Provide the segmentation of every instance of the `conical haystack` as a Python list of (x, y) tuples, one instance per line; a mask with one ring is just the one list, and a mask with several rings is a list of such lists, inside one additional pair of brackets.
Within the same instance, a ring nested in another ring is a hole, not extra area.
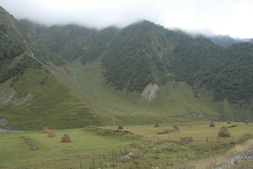
[(44, 133), (49, 133), (51, 131), (47, 128), (49, 127), (44, 127), (42, 131)]
[(215, 127), (215, 126), (214, 122), (210, 122), (209, 127)]
[(54, 130), (51, 129), (48, 133), (48, 137), (55, 137), (56, 134)]
[(156, 123), (155, 122), (154, 127), (159, 127), (159, 125), (160, 124)]
[(224, 126), (220, 128), (218, 135), (220, 137), (230, 137), (230, 134), (227, 128), (227, 127)]
[(69, 135), (68, 134), (64, 134), (61, 139), (61, 142), (71, 142), (71, 139)]

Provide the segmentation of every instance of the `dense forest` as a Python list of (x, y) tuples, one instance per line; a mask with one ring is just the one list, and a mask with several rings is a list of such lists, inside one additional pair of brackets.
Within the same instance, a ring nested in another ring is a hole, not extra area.
[[(226, 98), (232, 102), (243, 100), (248, 102), (253, 99), (252, 85), (253, 77), (251, 73), (253, 68), (253, 45), (250, 43), (240, 43), (236, 40), (228, 37), (214, 37), (210, 40), (204, 36), (194, 37), (183, 32), (179, 31), (172, 31), (148, 21), (139, 22), (122, 29), (111, 27), (101, 30), (91, 29), (76, 25), (56, 26), (46, 27), (42, 25), (34, 23), (28, 20), (20, 20), (18, 25), (23, 34), (17, 33), (17, 29), (3, 22), (0, 26), (0, 59), (11, 58), (23, 54), (27, 45), (38, 58), (45, 62), (49, 61), (59, 65), (79, 59), (84, 64), (100, 59), (102, 64), (105, 81), (119, 90), (136, 91), (140, 92), (150, 83), (156, 83), (162, 86), (172, 80), (180, 81), (184, 81), (193, 86), (195, 89), (203, 87), (214, 91), (214, 100), (222, 100)], [(20, 68), (13, 68), (1, 72), (1, 81), (8, 79), (11, 74), (17, 74)], [(0, 15), (5, 22), (16, 22), (10, 15)], [(217, 45), (220, 43), (224, 45)]]
[(217, 100), (222, 100), (226, 98), (230, 101), (234, 102), (242, 100), (249, 101), (253, 98), (253, 92), (251, 87), (250, 87), (253, 82), (253, 78), (252, 74), (253, 68), (252, 66), (253, 62), (253, 45), (250, 43), (242, 43), (236, 44), (228, 48), (224, 48), (215, 45), (207, 39), (197, 39), (182, 43), (175, 48), (175, 53), (177, 57), (174, 58), (172, 62), (172, 70), (174, 70), (176, 79), (181, 81), (183, 80), (192, 85), (199, 84), (199, 87), (204, 86), (214, 91), (215, 94), (214, 99)]
[[(233, 103), (242, 100), (247, 102), (253, 99), (253, 94), (251, 85), (253, 81), (251, 73), (253, 68), (253, 45), (250, 43), (240, 43), (236, 40), (225, 37), (221, 38), (217, 37), (216, 40), (224, 40), (223, 46), (213, 43), (214, 39), (209, 40), (208, 38), (203, 36), (195, 37), (178, 30), (172, 31), (148, 21), (143, 21), (131, 25), (122, 29), (118, 29), (114, 27), (110, 27), (99, 31), (75, 25), (58, 26), (54, 26), (46, 28), (39, 26), (33, 28), (33, 39), (37, 39), (36, 44), (37, 49), (32, 51), (48, 61), (54, 61), (55, 57), (59, 59), (55, 63), (62, 64), (79, 59), (84, 64), (100, 59), (104, 70), (103, 74), (105, 81), (119, 90), (136, 91), (140, 92), (150, 83), (156, 83), (162, 86), (172, 80), (180, 81), (184, 81), (193, 86), (197, 93), (197, 89), (203, 87), (214, 91), (214, 100), (222, 100), (226, 98)], [(20, 21), (22, 27), (29, 27), (29, 21)], [(55, 56), (50, 58), (48, 55)]]

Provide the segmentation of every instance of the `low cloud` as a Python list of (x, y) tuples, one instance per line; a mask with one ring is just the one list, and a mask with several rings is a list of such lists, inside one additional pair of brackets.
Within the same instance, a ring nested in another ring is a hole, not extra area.
[(187, 31), (204, 33), (229, 35), (233, 37), (248, 38), (253, 38), (253, 25), (251, 21), (253, 17), (253, 1), (249, 0), (214, 0), (210, 1), (196, 0), (124, 0), (119, 1), (117, 0), (35, 0), (1, 0), (0, 5), (3, 7), (18, 19), (26, 18), (49, 25), (58, 24), (76, 23), (90, 27), (94, 27), (100, 29), (112, 25), (123, 27), (139, 20), (146, 19), (169, 28), (179, 28)]

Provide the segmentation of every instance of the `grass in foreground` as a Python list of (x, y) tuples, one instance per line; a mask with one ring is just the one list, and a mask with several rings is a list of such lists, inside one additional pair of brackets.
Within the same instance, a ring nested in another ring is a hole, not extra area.
[[(81, 162), (84, 168), (88, 168), (93, 158), (103, 157), (105, 155), (109, 154), (113, 151), (118, 151), (122, 147), (128, 145), (131, 141), (117, 138), (96, 135), (95, 133), (89, 132), (85, 132), (79, 129), (73, 130), (56, 130), (56, 137), (47, 137), (47, 133), (37, 132), (13, 133), (0, 133), (0, 157), (1, 159), (0, 168), (16, 169), (20, 168), (21, 169), (29, 168), (44, 169), (44, 168), (51, 169), (78, 168)], [(25, 136), (31, 140), (33, 144), (38, 146), (40, 150), (33, 151), (29, 150), (29, 145), (23, 141), (25, 140), (19, 137)], [(61, 143), (61, 138), (64, 133), (68, 133), (72, 139), (72, 143)]]
[[(20, 168), (53, 169), (65, 169), (108, 168), (114, 168), (119, 169), (124, 168), (128, 169), (133, 168), (138, 168), (142, 169), (159, 167), (159, 169), (168, 168), (181, 168), (188, 167), (197, 168), (202, 160), (201, 167), (206, 169), (211, 164), (209, 159), (217, 158), (224, 155), (229, 156), (227, 151), (237, 145), (243, 143), (242, 136), (247, 133), (252, 134), (252, 124), (236, 123), (228, 124), (224, 122), (215, 123), (215, 127), (209, 127), (209, 122), (198, 123), (178, 124), (180, 131), (162, 135), (157, 135), (158, 132), (172, 127), (174, 124), (160, 124), (160, 127), (154, 127), (153, 125), (145, 126), (123, 126), (123, 130), (132, 131), (135, 137), (127, 137), (118, 133), (103, 131), (105, 129), (117, 130), (118, 126), (104, 127), (100, 130), (95, 130), (89, 131), (81, 129), (65, 130), (56, 130), (56, 137), (49, 138), (46, 134), (40, 131), (36, 132), (14, 133), (0, 133), (0, 155), (1, 159), (0, 168), (16, 169)], [(232, 137), (217, 140), (217, 136), (220, 126), (236, 125), (236, 127), (229, 128)], [(32, 143), (41, 149), (34, 151), (29, 150), (29, 147), (20, 136), (25, 136), (31, 139)], [(68, 133), (72, 139), (72, 143), (60, 143), (61, 137), (64, 133)], [(180, 137), (192, 137), (194, 142), (184, 142), (180, 141)], [(127, 157), (123, 158), (123, 155), (132, 154)]]

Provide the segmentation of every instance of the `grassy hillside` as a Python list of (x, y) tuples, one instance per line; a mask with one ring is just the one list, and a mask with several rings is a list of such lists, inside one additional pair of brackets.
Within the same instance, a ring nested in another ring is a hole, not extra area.
[[(20, 59), (19, 64), (25, 63), (25, 68), (21, 71), (23, 72), (11, 77), (11, 78), (0, 85), (2, 93), (1, 96), (4, 101), (6, 95), (13, 95), (9, 102), (0, 104), (0, 108), (1, 112), (0, 117), (9, 120), (9, 126), (15, 128), (32, 130), (38, 129), (46, 125), (55, 128), (69, 128), (85, 126), (91, 123), (93, 124), (100, 123), (100, 118), (96, 116), (94, 111), (87, 106), (87, 104), (82, 101), (60, 80), (54, 75), (44, 66), (27, 54)], [(7, 92), (12, 91), (14, 92)]]
[[(176, 119), (192, 116), (199, 114), (210, 116), (218, 116), (222, 119), (242, 120), (249, 116), (251, 117), (250, 111), (251, 107), (252, 93), (249, 86), (251, 80), (249, 72), (251, 63), (251, 51), (253, 48), (248, 44), (241, 44), (226, 48), (216, 45), (206, 38), (202, 37), (194, 38), (180, 31), (171, 31), (147, 21), (143, 21), (129, 26), (123, 29), (117, 29), (112, 27), (99, 31), (75, 25), (55, 26), (44, 28), (38, 26), (32, 29), (34, 33), (31, 39), (31, 49), (39, 59), (54, 67), (59, 71), (58, 75), (65, 81), (86, 101), (105, 118), (105, 123), (117, 121), (128, 123), (144, 123), (159, 120), (161, 116), (166, 118), (172, 116)], [(146, 103), (140, 99), (140, 94), (149, 83), (156, 83), (161, 88), (158, 99), (150, 103)], [(180, 91), (190, 92), (189, 97)], [(28, 22), (22, 25), (30, 27)], [(175, 92), (179, 97), (170, 94)], [(69, 70), (64, 73), (66, 66)], [(69, 77), (68, 71), (72, 73)], [(127, 112), (134, 112), (133, 115)], [(64, 78), (61, 73), (65, 74)]]
[[(130, 92), (115, 90), (109, 85), (104, 83), (104, 79), (101, 74), (102, 69), (99, 61), (84, 65), (77, 61), (64, 66), (65, 71), (69, 72), (69, 74), (65, 74), (59, 71), (58, 75), (68, 83), (92, 108), (97, 111), (107, 124), (145, 124), (157, 122), (180, 121), (191, 120), (190, 116), (193, 114), (204, 114), (207, 118), (219, 117), (217, 105), (212, 105), (211, 92), (198, 98), (195, 97), (192, 88), (188, 85), (182, 82), (171, 82), (167, 85), (161, 86), (160, 95), (158, 99), (150, 103), (147, 102), (141, 99), (139, 92)], [(196, 120), (197, 118), (191, 117)]]
[[(55, 64), (63, 64), (64, 62), (55, 55), (52, 57), (50, 52), (36, 42), (34, 35), (44, 31), (46, 28), (38, 24), (26, 21), (17, 22), (10, 14), (0, 7), (0, 16), (1, 20), (0, 29), (0, 98), (0, 119), (8, 120), (8, 124), (0, 127), (24, 129), (29, 130), (36, 130), (46, 125), (55, 128), (73, 128), (85, 126), (91, 124), (101, 124), (101, 120), (99, 116), (97, 116), (95, 111), (90, 108), (87, 103), (82, 100), (61, 80), (50, 71), (46, 65), (47, 57)], [(45, 58), (41, 59), (43, 55)]]
[[(70, 128), (83, 126), (91, 124), (148, 124), (157, 122), (203, 120), (224, 120), (239, 121), (252, 118), (252, 77), (250, 73), (252, 69), (252, 54), (253, 48), (252, 44), (246, 43), (237, 44), (227, 48), (216, 45), (205, 37), (193, 37), (180, 31), (171, 31), (148, 21), (139, 22), (121, 29), (110, 27), (103, 30), (96, 30), (76, 25), (54, 26), (48, 27), (26, 20), (17, 21), (2, 8), (0, 15), (2, 20), (0, 30), (1, 35), (0, 78), (0, 96), (1, 100), (0, 109), (4, 113), (0, 113), (0, 118), (7, 119), (12, 127), (27, 129), (38, 129), (45, 125), (50, 125), (54, 128)], [(158, 97), (152, 101), (145, 101), (141, 98), (141, 94), (145, 87), (152, 83), (159, 87)]]

